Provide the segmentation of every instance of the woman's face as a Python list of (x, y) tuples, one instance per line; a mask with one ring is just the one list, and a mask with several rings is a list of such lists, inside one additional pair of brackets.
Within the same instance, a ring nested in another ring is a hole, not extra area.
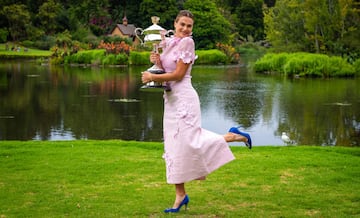
[(185, 16), (181, 16), (177, 21), (176, 20), (174, 24), (175, 30), (175, 36), (179, 37), (181, 38), (190, 36), (192, 34), (193, 24), (193, 19), (190, 18)]

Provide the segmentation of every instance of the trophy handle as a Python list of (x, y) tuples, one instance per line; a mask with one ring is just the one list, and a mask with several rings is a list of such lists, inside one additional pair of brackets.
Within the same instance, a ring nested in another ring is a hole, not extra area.
[(175, 35), (175, 31), (173, 30), (167, 30), (165, 34), (166, 37), (170, 37), (171, 35)]
[(143, 35), (144, 30), (141, 28), (136, 28), (134, 31), (135, 36), (138, 38), (142, 45), (144, 44), (144, 42), (141, 38), (140, 36)]

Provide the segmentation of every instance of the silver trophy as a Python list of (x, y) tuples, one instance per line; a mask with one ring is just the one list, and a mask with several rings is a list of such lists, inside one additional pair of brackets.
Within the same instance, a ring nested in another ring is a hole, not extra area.
[[(136, 28), (134, 32), (136, 36), (139, 40), (143, 46), (153, 46), (153, 52), (158, 53), (159, 53), (159, 48), (161, 48), (159, 45), (162, 39), (162, 35), (163, 33), (163, 37), (169, 37), (171, 33), (174, 34), (173, 30), (168, 31), (163, 28), (157, 24), (159, 22), (160, 18), (156, 16), (152, 16), (151, 18), (153, 25), (149, 27), (144, 30), (141, 28)], [(165, 85), (163, 83), (151, 81), (152, 82), (145, 83), (147, 84), (141, 87), (142, 89), (151, 88), (163, 88), (168, 91), (169, 88)], [(146, 70), (149, 72), (153, 74), (162, 74), (166, 72), (159, 66), (155, 64), (153, 66)], [(143, 36), (143, 39), (140, 37)]]

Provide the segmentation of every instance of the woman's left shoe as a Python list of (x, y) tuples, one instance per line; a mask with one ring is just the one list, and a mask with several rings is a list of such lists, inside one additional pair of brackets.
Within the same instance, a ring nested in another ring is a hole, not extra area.
[(185, 197), (177, 208), (169, 208), (164, 210), (165, 213), (175, 213), (179, 212), (182, 206), (185, 205), (185, 211), (187, 208), (187, 206), (189, 202), (189, 198), (187, 194)]
[(250, 135), (247, 133), (246, 133), (239, 131), (240, 130), (236, 127), (231, 127), (233, 128), (230, 128), (229, 132), (233, 133), (238, 134), (246, 138), (247, 138), (247, 142), (244, 142), (246, 146), (250, 149), (252, 148), (252, 143)]

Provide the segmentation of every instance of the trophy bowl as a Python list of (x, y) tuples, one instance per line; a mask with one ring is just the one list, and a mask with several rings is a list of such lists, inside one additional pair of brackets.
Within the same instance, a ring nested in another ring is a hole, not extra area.
[[(168, 31), (163, 28), (157, 24), (159, 22), (160, 18), (156, 16), (152, 16), (151, 18), (153, 25), (149, 27), (144, 30), (141, 28), (136, 28), (134, 32), (136, 37), (138, 38), (141, 43), (142, 46), (147, 46), (145, 47), (152, 46), (153, 48), (153, 52), (158, 53), (159, 53), (159, 44), (163, 38), (164, 37), (165, 37), (171, 33), (173, 33), (173, 29)], [(145, 84), (145, 85), (141, 87), (141, 90), (148, 91), (152, 89), (160, 89), (161, 92), (164, 89), (169, 92), (169, 88), (161, 82), (156, 82), (152, 81)], [(146, 70), (147, 71), (153, 74), (164, 74), (165, 72), (162, 68), (155, 64), (154, 65)]]

